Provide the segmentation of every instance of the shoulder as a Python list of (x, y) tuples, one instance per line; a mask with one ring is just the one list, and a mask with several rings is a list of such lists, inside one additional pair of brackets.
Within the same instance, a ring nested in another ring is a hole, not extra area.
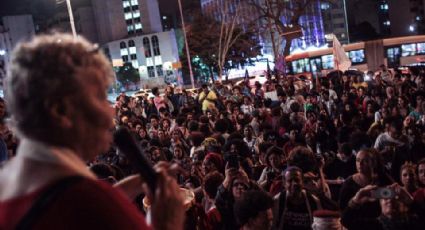
[[(46, 212), (44, 223), (48, 223), (50, 228), (56, 222), (60, 226), (69, 226), (72, 228), (97, 228), (104, 227), (107, 229), (148, 229), (143, 216), (130, 201), (126, 198), (122, 192), (105, 183), (88, 179), (84, 179), (65, 191)], [(52, 224), (52, 217), (55, 217)]]
[(342, 188), (349, 188), (356, 187), (357, 183), (354, 181), (353, 176), (351, 176), (347, 178), (344, 182), (342, 186)]

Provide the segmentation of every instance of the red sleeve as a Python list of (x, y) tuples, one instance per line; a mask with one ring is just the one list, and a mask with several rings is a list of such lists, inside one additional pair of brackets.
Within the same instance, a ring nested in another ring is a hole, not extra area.
[(222, 219), (221, 220), (221, 215), (217, 209), (217, 208), (213, 207), (215, 208), (213, 208), (207, 212), (207, 217), (208, 223), (211, 229), (219, 229), (221, 225)]
[(48, 208), (34, 227), (37, 229), (126, 229), (151, 229), (146, 223), (144, 217), (129, 200), (125, 197), (123, 193), (118, 190), (113, 188), (108, 184), (101, 182), (90, 180), (85, 180), (78, 183), (74, 186), (70, 188), (53, 204)]

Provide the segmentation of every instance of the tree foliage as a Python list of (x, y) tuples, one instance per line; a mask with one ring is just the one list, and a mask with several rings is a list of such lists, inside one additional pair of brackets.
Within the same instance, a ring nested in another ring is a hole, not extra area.
[[(246, 0), (249, 4), (255, 8), (258, 15), (258, 20), (265, 20), (265, 29), (269, 31), (271, 35), (271, 39), (276, 45), (274, 48), (275, 57), (277, 54), (286, 56), (290, 54), (290, 48), (293, 40), (302, 37), (301, 27), (299, 18), (304, 15), (311, 5), (319, 1), (334, 4), (336, 0), (298, 0), (294, 1), (276, 0)], [(283, 42), (285, 40), (285, 46), (282, 52), (280, 46)]]
[[(225, 69), (252, 64), (254, 59), (259, 55), (261, 55), (261, 48), (259, 45), (258, 35), (250, 30), (243, 29), (238, 25), (227, 29), (227, 37), (224, 36), (223, 29), (225, 29), (222, 22), (213, 19), (205, 15), (200, 14), (196, 14), (192, 22), (188, 24), (187, 35), (191, 56), (194, 61), (192, 63), (196, 73), (213, 75), (215, 71), (220, 77)], [(185, 58), (181, 58), (183, 61)]]
[(138, 83), (140, 80), (140, 76), (138, 70), (132, 66), (132, 64), (128, 62), (127, 62), (122, 65), (124, 66), (119, 67), (116, 73), (117, 80), (122, 83), (129, 83), (127, 82)]

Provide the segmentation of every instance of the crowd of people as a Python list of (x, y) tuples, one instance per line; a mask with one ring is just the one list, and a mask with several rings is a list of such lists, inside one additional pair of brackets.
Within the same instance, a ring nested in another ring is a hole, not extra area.
[[(63, 201), (47, 212), (51, 217), (66, 204), (74, 208), (82, 203), (97, 212), (88, 212), (89, 217), (101, 222), (110, 222), (121, 228), (148, 228), (141, 214), (145, 213), (154, 229), (282, 229), (286, 230), (323, 229), (422, 229), (425, 213), (425, 73), (420, 71), (405, 73), (390, 71), (383, 65), (378, 72), (369, 72), (370, 81), (365, 82), (362, 75), (342, 73), (317, 80), (312, 87), (296, 83), (295, 78), (288, 76), (268, 76), (264, 83), (244, 81), (238, 84), (228, 83), (206, 84), (194, 91), (168, 86), (164, 89), (153, 88), (152, 93), (136, 97), (120, 94), (113, 105), (108, 104), (102, 90), (106, 89), (108, 72), (103, 55), (84, 41), (76, 41), (62, 35), (41, 38), (18, 48), (10, 70), (8, 88), (10, 96), (6, 96), (6, 107), (11, 119), (10, 123), (18, 137), (10, 137), (0, 146), (8, 149), (0, 176), (0, 185), (5, 186), (18, 182), (14, 189), (0, 189), (0, 228), (12, 228), (18, 224), (38, 194), (45, 190), (39, 189), (57, 179), (77, 173), (86, 179), (65, 192), (67, 196), (86, 190), (78, 202)], [(145, 155), (161, 173), (158, 191), (149, 191), (138, 176), (131, 176), (136, 173), (129, 159), (115, 147), (105, 133), (112, 133), (115, 127), (127, 127), (133, 134)], [(47, 150), (68, 168), (59, 174), (45, 155), (39, 153)], [(177, 191), (179, 186), (195, 194), (183, 206)], [(36, 185), (26, 186), (30, 179), (44, 177), (51, 174), (56, 175)], [(107, 198), (126, 195), (133, 203), (130, 208), (121, 198), (111, 203)], [(82, 161), (78, 163), (67, 157), (67, 149), (73, 150)], [(89, 226), (97, 226), (80, 213), (75, 215)], [(100, 208), (95, 209), (89, 204), (93, 199)], [(10, 213), (19, 213), (9, 222)], [(47, 219), (43, 219), (41, 226), (48, 226)], [(58, 225), (65, 217), (53, 221)], [(123, 194), (118, 194), (109, 183)], [(124, 218), (122, 213), (133, 213)], [(69, 77), (78, 78), (74, 83)], [(24, 160), (36, 161), (30, 164)], [(36, 59), (46, 55), (43, 60)]]

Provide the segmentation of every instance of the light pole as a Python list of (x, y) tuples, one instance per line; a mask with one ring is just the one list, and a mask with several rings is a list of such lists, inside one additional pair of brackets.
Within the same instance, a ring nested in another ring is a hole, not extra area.
[(192, 88), (195, 88), (194, 78), (191, 63), (191, 59), (188, 44), (186, 33), (186, 30), (184, 20), (181, 3), (181, 0), (178, 0), (179, 7), (181, 19), (182, 21), (182, 26), (185, 43), (186, 51), (187, 58), (190, 75), (191, 80)]
[(72, 33), (74, 37), (77, 37), (75, 26), (74, 20), (73, 13), (70, 0), (66, 0), (67, 7), (70, 20), (70, 22)]

